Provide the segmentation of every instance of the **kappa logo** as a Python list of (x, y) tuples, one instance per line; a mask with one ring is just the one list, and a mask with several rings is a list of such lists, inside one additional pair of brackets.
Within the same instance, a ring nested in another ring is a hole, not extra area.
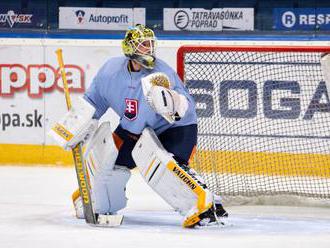
[(188, 13), (182, 10), (181, 10), (177, 12), (174, 17), (174, 22), (176, 27), (180, 29), (184, 29), (188, 26), (189, 22), (189, 17)]
[(25, 24), (29, 24), (32, 23), (32, 20), (31, 20), (33, 16), (32, 14), (14, 14), (16, 13), (12, 10), (10, 10), (6, 13), (8, 14), (0, 14), (0, 23), (6, 23), (6, 21), (11, 28), (13, 27), (15, 23)]
[(77, 18), (78, 22), (78, 24), (80, 24), (84, 23), (85, 12), (82, 10), (78, 10), (74, 12), (76, 13), (75, 14)]
[(132, 121), (136, 119), (138, 114), (138, 100), (134, 99), (127, 99), (127, 97), (125, 100), (126, 106), (124, 115), (128, 120)]
[[(21, 92), (25, 89), (28, 93), (28, 96), (34, 98), (39, 98), (43, 97), (43, 94), (47, 92), (51, 92), (55, 90), (63, 91), (63, 81), (60, 75), (60, 68), (56, 68), (49, 64), (30, 64), (26, 65), (18, 64), (0, 64), (0, 97), (10, 97), (14, 96), (16, 92)], [(80, 66), (76, 65), (66, 64), (65, 69), (70, 91), (72, 92), (83, 93), (85, 90), (85, 72)]]

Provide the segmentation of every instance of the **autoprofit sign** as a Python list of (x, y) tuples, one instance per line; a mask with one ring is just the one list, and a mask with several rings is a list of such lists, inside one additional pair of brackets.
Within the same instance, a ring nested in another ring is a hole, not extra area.
[(330, 8), (275, 8), (273, 12), (274, 28), (280, 30), (330, 30)]
[(64, 7), (59, 7), (59, 29), (78, 29), (101, 30), (125, 30), (129, 27), (137, 23), (144, 24), (145, 22), (145, 8), (86, 8)]

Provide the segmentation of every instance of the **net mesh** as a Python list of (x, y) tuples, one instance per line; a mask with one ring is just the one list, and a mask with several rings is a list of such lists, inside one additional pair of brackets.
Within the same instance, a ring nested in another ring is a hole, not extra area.
[(198, 147), (192, 167), (202, 174), (210, 188), (213, 192), (226, 196), (252, 196), (285, 194), (330, 199), (330, 104), (320, 64), (321, 52), (301, 52), (259, 51), (216, 51), (190, 52), (188, 47), (184, 52), (182, 64), (184, 71), (182, 77), (190, 93), (195, 98), (198, 118)]

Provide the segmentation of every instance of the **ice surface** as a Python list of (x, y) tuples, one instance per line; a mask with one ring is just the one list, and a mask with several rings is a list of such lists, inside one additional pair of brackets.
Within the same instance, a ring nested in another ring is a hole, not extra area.
[(175, 212), (146, 185), (138, 174), (134, 172), (127, 188), (129, 201), (128, 206), (123, 212), (125, 216), (124, 224), (117, 228), (98, 228), (89, 226), (82, 220), (74, 219), (71, 203), (71, 194), (77, 185), (73, 168), (35, 167), (17, 167), (0, 166), (0, 186), (1, 190), (0, 205), (0, 248), (7, 248), (37, 248), (70, 247), (91, 248), (106, 247), (125, 248), (132, 247), (136, 248), (181, 247), (221, 247), (225, 248), (272, 247), (281, 248), (308, 247), (315, 248), (330, 247), (330, 208), (267, 206), (243, 206), (227, 207), (230, 214), (230, 225), (222, 228), (195, 229), (191, 230), (181, 228), (181, 217)]

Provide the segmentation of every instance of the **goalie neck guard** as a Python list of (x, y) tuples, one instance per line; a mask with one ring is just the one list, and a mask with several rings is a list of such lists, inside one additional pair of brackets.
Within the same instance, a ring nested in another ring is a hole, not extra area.
[(155, 43), (156, 39), (153, 30), (150, 29), (138, 23), (135, 27), (131, 28), (127, 31), (124, 39), (122, 42), (122, 48), (125, 55), (126, 56), (135, 61), (145, 68), (149, 69), (153, 69), (155, 62)]

